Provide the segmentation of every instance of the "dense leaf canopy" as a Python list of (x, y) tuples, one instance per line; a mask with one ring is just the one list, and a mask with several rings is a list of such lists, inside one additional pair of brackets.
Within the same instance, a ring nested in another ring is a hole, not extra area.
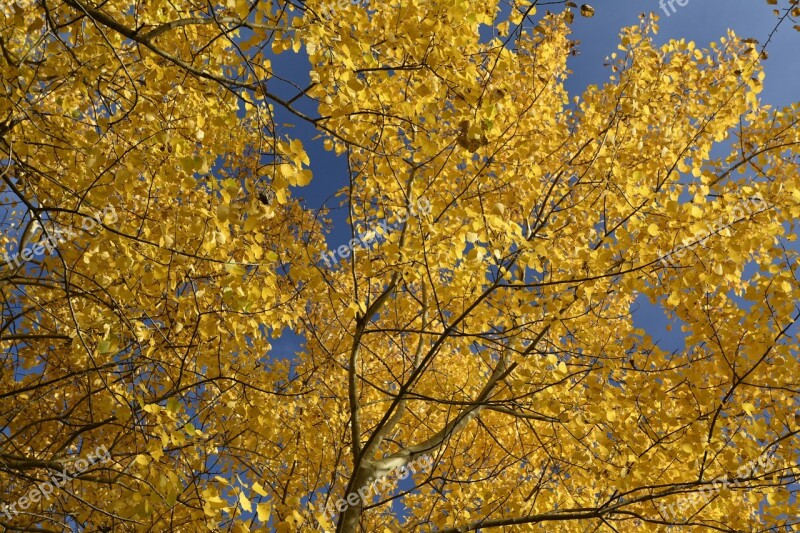
[[(593, 7), (565, 2), (442, 0), (343, 1), (37, 0), (0, 8), (0, 196), (4, 204), (0, 282), (0, 524), (10, 531), (667, 531), (670, 524), (686, 530), (788, 531), (797, 526), (800, 383), (797, 222), (800, 217), (800, 103), (778, 109), (760, 101), (766, 45), (728, 33), (705, 50), (683, 39), (655, 45), (658, 17), (644, 14), (639, 25), (622, 29), (607, 82), (572, 97), (566, 92), (573, 20), (594, 15)], [(349, 171), (340, 194), (353, 239), (328, 248), (331, 213), (310, 209), (297, 195), (313, 181), (307, 142), (283, 122), (314, 127), (327, 149), (345, 157)], [(683, 349), (670, 352), (633, 324), (632, 311), (643, 298), (660, 307), (680, 330)], [(777, 31), (793, 32), (797, 2), (771, 0)], [(303, 51), (308, 57), (307, 78), (273, 67), (279, 58)], [(289, 354), (276, 339), (290, 331), (306, 339), (301, 349)]]

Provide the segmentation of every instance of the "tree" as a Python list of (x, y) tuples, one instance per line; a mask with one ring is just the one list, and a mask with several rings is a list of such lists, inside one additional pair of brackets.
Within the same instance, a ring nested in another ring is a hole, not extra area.
[[(570, 100), (565, 89), (573, 9), (588, 17), (594, 10), (567, 2), (558, 13), (537, 13), (536, 3), (517, 2), (509, 16), (496, 18), (498, 4), (473, 1), (326, 5), (235, 1), (225, 3), (40, 0), (5, 11), (0, 20), (2, 196), (7, 205), (2, 286), (0, 447), (1, 525), (12, 531), (268, 530), (289, 531), (665, 530), (669, 524), (723, 530), (784, 530), (796, 526), (799, 375), (796, 224), (800, 211), (798, 104), (777, 110), (760, 102), (762, 48), (731, 33), (707, 50), (681, 40), (655, 46), (656, 17), (643, 15), (641, 25), (623, 29), (609, 82)], [(310, 160), (300, 139), (285, 134), (281, 116), (312, 125), (323, 135), (326, 148), (346, 156), (350, 177), (342, 193), (354, 239), (337, 247), (337, 261), (325, 261), (328, 213), (309, 210), (293, 193), (311, 181)], [(671, 353), (633, 324), (631, 308), (646, 296), (682, 329), (684, 348)], [(304, 47), (310, 62), (310, 86), (274, 71), (271, 58)], [(287, 330), (305, 337), (304, 347), (290, 357), (271, 346)], [(494, 28), (493, 39), (479, 39), (479, 24)], [(288, 98), (275, 88), (288, 81), (297, 91)], [(796, 15), (780, 10), (779, 25)]]

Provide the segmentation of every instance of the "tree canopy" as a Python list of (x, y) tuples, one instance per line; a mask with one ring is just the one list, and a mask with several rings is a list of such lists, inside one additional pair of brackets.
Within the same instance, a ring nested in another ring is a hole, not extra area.
[[(800, 216), (800, 102), (780, 109), (760, 100), (768, 45), (729, 32), (706, 49), (681, 39), (657, 46), (658, 16), (643, 14), (639, 25), (623, 28), (606, 83), (568, 95), (568, 58), (580, 48), (569, 30), (576, 17), (592, 17), (594, 8), (566, 1), (396, 0), (388, 2), (129, 0), (36, 0), (0, 8), (0, 192), (4, 206), (0, 284), (0, 524), (10, 531), (666, 531), (670, 530), (785, 531), (797, 529), (800, 379), (797, 221)], [(338, 198), (348, 214), (350, 241), (331, 241), (331, 212), (307, 206), (298, 194), (314, 180), (307, 143), (292, 126), (312, 126), (327, 149), (346, 158), (348, 171)], [(675, 327), (683, 349), (670, 351), (633, 322), (633, 309), (644, 299), (661, 308)], [(795, 1), (770, 0), (777, 31), (791, 31), (800, 13)], [(301, 51), (308, 67), (281, 72), (278, 59)], [(287, 354), (280, 339), (291, 333), (305, 339), (301, 349)]]

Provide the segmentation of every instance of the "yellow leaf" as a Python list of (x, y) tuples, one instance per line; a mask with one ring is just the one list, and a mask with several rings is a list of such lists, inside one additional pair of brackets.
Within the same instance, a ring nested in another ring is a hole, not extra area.
[(252, 511), (252, 507), (251, 503), (247, 497), (245, 496), (244, 492), (240, 492), (239, 495), (239, 501), (242, 507), (246, 512), (250, 512)]
[(261, 484), (257, 482), (253, 483), (252, 488), (257, 494), (263, 497), (263, 496), (267, 496), (267, 492), (266, 492)]
[(307, 169), (303, 170), (299, 170), (294, 176), (295, 178), (295, 182), (297, 186), (306, 186), (311, 182), (312, 178), (312, 171)]
[(258, 520), (264, 523), (268, 523), (271, 513), (271, 503), (258, 503), (257, 506), (257, 512)]
[(295, 520), (298, 525), (302, 524), (304, 522), (304, 518), (296, 510), (292, 510), (292, 514)]
[(322, 513), (318, 513), (314, 515), (317, 521), (321, 527), (323, 531), (331, 531), (335, 529), (329, 518), (326, 514)]
[(248, 233), (254, 229), (259, 223), (259, 219), (253, 215), (249, 215), (244, 224), (244, 231)]
[(287, 163), (283, 163), (278, 166), (278, 170), (281, 176), (286, 179), (288, 183), (292, 183), (292, 179), (294, 172), (294, 167)]

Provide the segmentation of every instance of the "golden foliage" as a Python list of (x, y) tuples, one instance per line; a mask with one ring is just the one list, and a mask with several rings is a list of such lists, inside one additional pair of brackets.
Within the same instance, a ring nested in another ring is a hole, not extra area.
[[(797, 269), (796, 225), (800, 210), (798, 103), (780, 110), (759, 101), (764, 76), (753, 44), (730, 33), (706, 50), (680, 39), (656, 46), (654, 17), (622, 31), (608, 82), (571, 99), (566, 90), (572, 9), (536, 16), (536, 2), (517, 0), (506, 19), (495, 2), (468, 0), (337, 3), (334, 14), (324, 3), (247, 2), (39, 0), (0, 11), (0, 175), (6, 222), (0, 243), (7, 250), (39, 249), (3, 267), (0, 378), (0, 495), (0, 524), (11, 530), (172, 531), (309, 531), (650, 530), (681, 524), (740, 530), (796, 524), (798, 422)], [(313, 179), (305, 146), (280, 128), (276, 108), (318, 129), (328, 149), (347, 156), (351, 177), (342, 192), (351, 224), (384, 234), (329, 270), (321, 262), (326, 221), (291, 195)], [(354, 503), (330, 517), (323, 509), (385, 474), (428, 455), (432, 468), (412, 474), (416, 489), (403, 497), (404, 518), (391, 511), (397, 480), (368, 507)], [(684, 335), (684, 349), (672, 353), (633, 324), (632, 309), (645, 298), (661, 306)], [(274, 72), (272, 58), (302, 48), (309, 54), (311, 84), (287, 99), (271, 89), (292, 76)], [(90, 466), (48, 498), (30, 501), (30, 491), (102, 445), (110, 459)], [(294, 355), (271, 345), (287, 330), (306, 337)], [(431, 208), (412, 217), (399, 215), (425, 198)], [(691, 497), (728, 475), (706, 500)], [(492, 39), (479, 39), (480, 25), (494, 29)]]

